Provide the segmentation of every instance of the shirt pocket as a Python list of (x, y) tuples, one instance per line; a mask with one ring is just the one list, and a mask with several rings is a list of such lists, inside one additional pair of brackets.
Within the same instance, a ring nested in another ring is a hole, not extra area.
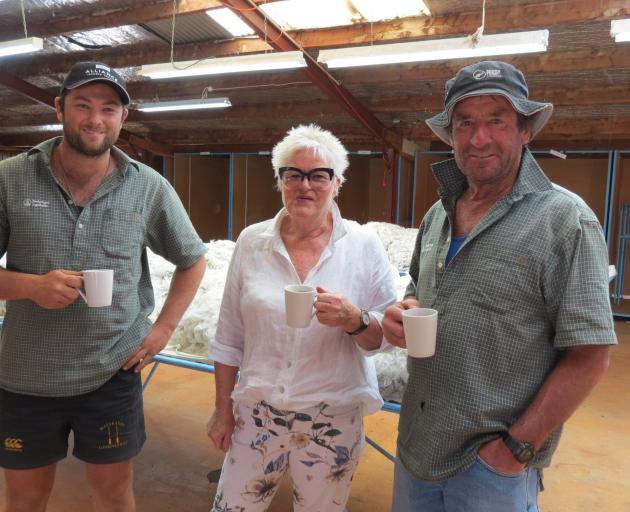
[(540, 300), (540, 288), (538, 263), (529, 255), (509, 256), (498, 254), (485, 256), (474, 271), (469, 274), (472, 284), (470, 288), (470, 300), (479, 310), (489, 314), (517, 314), (515, 308), (528, 309), (538, 307)]
[(127, 210), (111, 209), (106, 209), (103, 216), (103, 221), (101, 233), (101, 242), (104, 253), (108, 256), (114, 258), (130, 259), (139, 254), (142, 237), (144, 228), (141, 214), (137, 212)]

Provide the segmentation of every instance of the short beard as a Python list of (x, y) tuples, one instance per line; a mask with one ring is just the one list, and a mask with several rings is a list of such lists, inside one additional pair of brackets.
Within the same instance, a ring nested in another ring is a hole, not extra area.
[(114, 145), (118, 137), (117, 136), (113, 137), (106, 135), (101, 145), (95, 148), (87, 147), (81, 139), (79, 133), (74, 132), (74, 133), (69, 130), (64, 125), (63, 129), (64, 141), (77, 152), (85, 156), (92, 157), (99, 157), (111, 149)]

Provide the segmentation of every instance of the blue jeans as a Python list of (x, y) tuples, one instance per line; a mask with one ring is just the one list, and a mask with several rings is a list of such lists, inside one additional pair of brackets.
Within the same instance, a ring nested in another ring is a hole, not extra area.
[(419, 480), (412, 476), (397, 458), (395, 466), (392, 512), (539, 512), (537, 500), (539, 489), (539, 470), (535, 468), (527, 468), (517, 475), (504, 475), (497, 472), (479, 458), (476, 462), (469, 468), (448, 479), (436, 482)]

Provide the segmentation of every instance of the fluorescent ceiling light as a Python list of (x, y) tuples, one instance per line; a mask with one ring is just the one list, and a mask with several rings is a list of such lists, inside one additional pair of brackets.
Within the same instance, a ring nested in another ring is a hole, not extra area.
[(230, 107), (231, 103), (228, 98), (224, 97), (219, 98), (210, 98), (183, 100), (160, 102), (150, 102), (139, 104), (137, 105), (136, 109), (143, 112), (159, 112), (181, 110), (206, 109), (211, 108), (221, 108)]
[(355, 7), (361, 14), (365, 20), (372, 22), (402, 17), (418, 16), (419, 14), (430, 15), (430, 12), (422, 0), (351, 0)]
[(253, 35), (256, 33), (233, 12), (233, 11), (228, 8), (221, 8), (217, 9), (206, 10), (206, 14), (225, 29), (232, 34), (233, 37), (239, 37)]
[(625, 42), (630, 41), (630, 19), (625, 19), (621, 20), (611, 20), (611, 36), (614, 37), (616, 42)]
[(349, 25), (353, 23), (353, 14), (345, 3), (338, 0), (282, 0), (259, 5), (260, 8), (285, 30), (294, 30), (322, 28)]
[(43, 39), (36, 37), (31, 37), (18, 40), (0, 42), (0, 57), (5, 56), (32, 52), (42, 50), (43, 48)]
[(142, 66), (138, 74), (156, 79), (191, 76), (222, 74), (241, 72), (297, 68), (306, 66), (302, 53), (298, 51), (258, 54), (247, 54), (231, 57), (216, 58), (196, 61), (175, 62), (175, 66), (170, 63), (157, 64)]
[(334, 68), (373, 65), (480, 57), (492, 55), (510, 55), (514, 54), (546, 51), (548, 42), (548, 30), (535, 31), (488, 35), (484, 35), (477, 45), (473, 46), (471, 38), (465, 37), (424, 41), (376, 45), (325, 50), (319, 52), (318, 61), (327, 64), (329, 68)]

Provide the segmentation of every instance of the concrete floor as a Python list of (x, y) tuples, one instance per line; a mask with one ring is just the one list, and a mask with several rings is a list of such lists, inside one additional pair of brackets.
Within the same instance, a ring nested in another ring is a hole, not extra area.
[[(613, 348), (610, 368), (603, 381), (566, 426), (565, 434), (551, 466), (545, 473), (545, 489), (540, 500), (543, 512), (630, 512), (630, 323), (616, 323), (621, 345)], [(161, 364), (145, 394), (145, 409), (149, 439), (136, 464), (136, 493), (139, 512), (208, 512), (217, 485), (208, 483), (207, 473), (221, 466), (222, 457), (212, 447), (205, 435), (205, 424), (208, 418), (213, 395), (213, 375)], [(355, 476), (348, 508), (349, 512), (386, 512), (390, 508), (393, 464), (369, 445)], [(59, 464), (57, 480), (49, 506), (48, 512), (78, 512), (91, 510), (90, 498), (81, 463), (71, 457)], [(381, 412), (366, 419), (366, 433), (390, 452), (394, 451), (398, 414)], [(291, 493), (286, 481), (270, 507), (269, 512), (289, 512)], [(4, 496), (4, 483), (0, 481), (0, 496)]]

